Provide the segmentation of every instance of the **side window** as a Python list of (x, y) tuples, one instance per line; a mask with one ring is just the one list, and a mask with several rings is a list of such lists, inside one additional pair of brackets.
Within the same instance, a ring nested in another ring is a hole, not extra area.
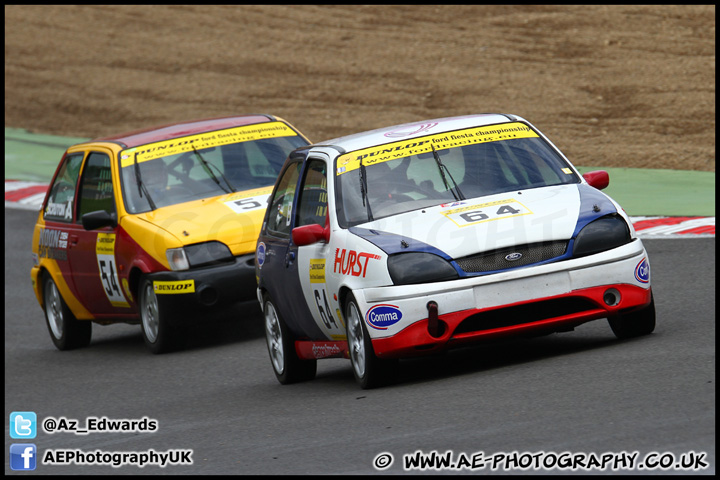
[(50, 188), (50, 193), (44, 214), (44, 218), (48, 220), (71, 222), (74, 203), (75, 193), (78, 177), (84, 154), (79, 153), (66, 156), (64, 161), (53, 184)]
[(296, 226), (306, 225), (315, 223), (324, 226), (327, 212), (327, 187), (326, 164), (320, 160), (311, 160), (308, 164), (302, 189), (299, 196)]
[(277, 188), (269, 203), (268, 214), (267, 229), (269, 233), (285, 237), (289, 237), (291, 230), (292, 205), (298, 181), (301, 163), (292, 163), (282, 175)]
[(88, 157), (81, 179), (78, 213), (78, 218), (81, 218), (83, 214), (95, 211), (102, 210), (112, 213), (116, 213), (113, 190), (110, 159), (108, 155), (103, 153), (91, 152)]

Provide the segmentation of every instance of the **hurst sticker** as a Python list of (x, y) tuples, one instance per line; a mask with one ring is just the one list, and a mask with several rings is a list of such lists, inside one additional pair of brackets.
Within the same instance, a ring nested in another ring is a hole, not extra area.
[(479, 223), (492, 221), (510, 217), (532, 214), (532, 211), (519, 202), (513, 199), (508, 199), (488, 203), (464, 206), (440, 212), (459, 227), (463, 227)]
[(101, 281), (105, 292), (111, 304), (116, 307), (130, 307), (120, 288), (120, 283), (117, 272), (117, 265), (115, 259), (114, 251), (116, 236), (114, 233), (98, 233), (96, 244), (96, 253)]
[(153, 286), (155, 294), (183, 294), (196, 292), (195, 291), (194, 279), (179, 281), (153, 281)]
[(378, 255), (364, 252), (358, 252), (354, 250), (341, 249), (337, 248), (335, 254), (335, 259), (333, 269), (333, 273), (339, 273), (345, 275), (360, 276), (366, 278), (368, 263), (370, 259), (378, 260), (382, 257)]

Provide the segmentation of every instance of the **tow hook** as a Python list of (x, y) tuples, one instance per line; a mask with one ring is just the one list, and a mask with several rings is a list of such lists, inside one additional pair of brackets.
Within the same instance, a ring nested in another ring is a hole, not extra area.
[(434, 301), (430, 301), (427, 303), (428, 315), (428, 332), (432, 337), (437, 338), (441, 336), (442, 332), (440, 323), (438, 317), (438, 304)]

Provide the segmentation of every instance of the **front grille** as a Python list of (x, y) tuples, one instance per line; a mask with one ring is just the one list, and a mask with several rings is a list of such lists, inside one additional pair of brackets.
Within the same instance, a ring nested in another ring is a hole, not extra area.
[[(555, 242), (548, 242), (529, 244), (505, 248), (470, 256), (465, 257), (455, 260), (462, 270), (467, 273), (475, 273), (502, 270), (527, 265), (551, 259), (563, 255), (567, 248), (568, 242), (564, 241), (557, 241)], [(516, 258), (514, 261), (507, 258)]]

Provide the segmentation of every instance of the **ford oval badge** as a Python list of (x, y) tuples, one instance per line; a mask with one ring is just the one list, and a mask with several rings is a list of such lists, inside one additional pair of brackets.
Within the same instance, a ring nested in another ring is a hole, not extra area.
[(523, 254), (518, 252), (514, 252), (514, 253), (509, 254), (504, 257), (505, 259), (506, 260), (510, 262), (516, 261), (522, 258)]
[(397, 306), (386, 304), (379, 304), (372, 307), (366, 314), (366, 322), (373, 328), (381, 330), (385, 330), (390, 326), (398, 322), (402, 319), (402, 313)]

